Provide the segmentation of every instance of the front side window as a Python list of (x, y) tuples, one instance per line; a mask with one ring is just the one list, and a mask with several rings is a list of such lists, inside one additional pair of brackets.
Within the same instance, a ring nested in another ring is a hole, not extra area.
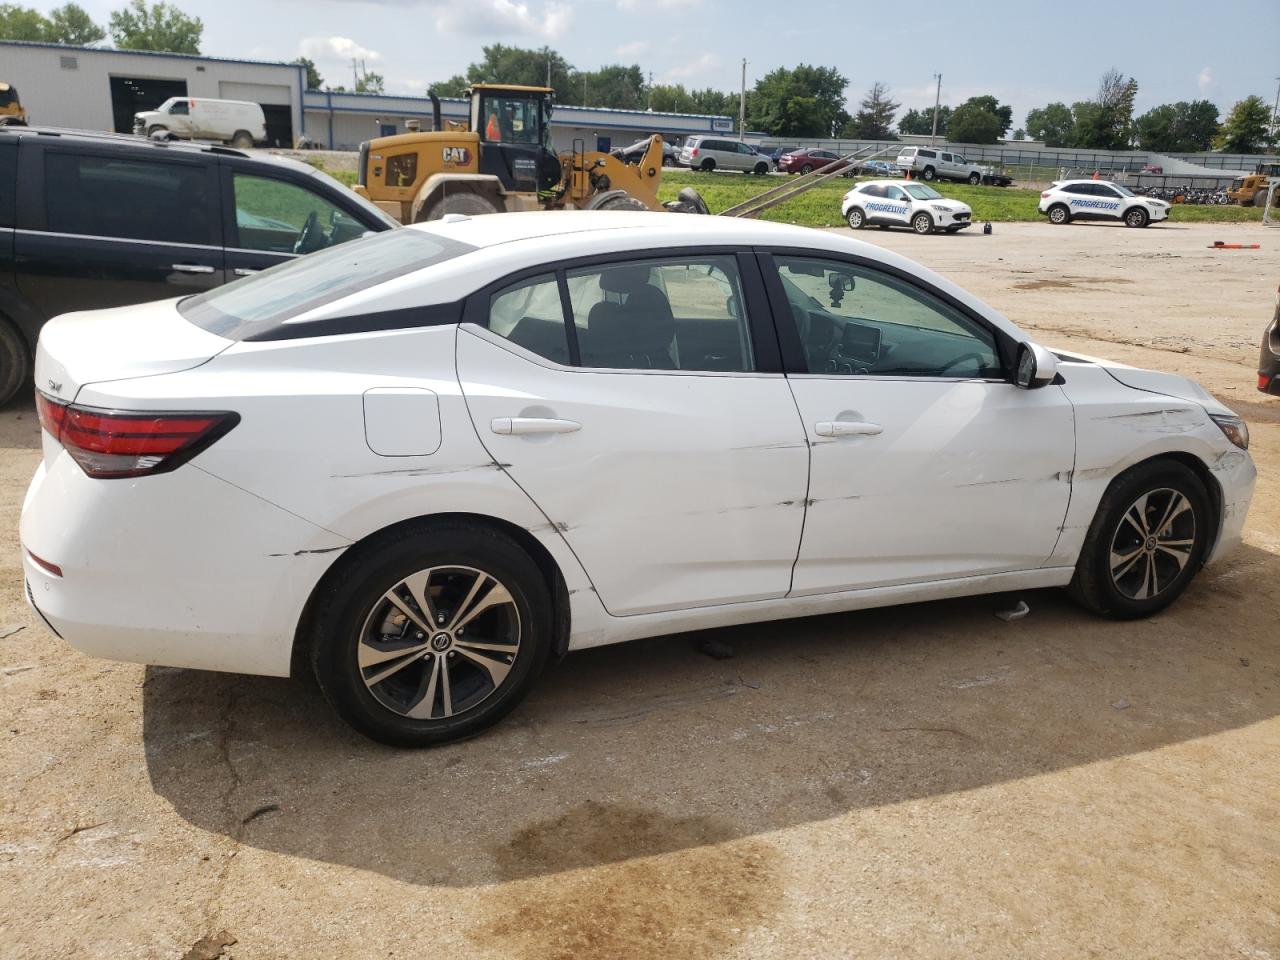
[(556, 363), (568, 365), (570, 360), (567, 332), (558, 284), (554, 273), (523, 281), (491, 296), (488, 317), (488, 329), (517, 345)]
[(180, 116), (185, 116), (189, 115), (189, 105), (188, 101), (182, 100), (174, 101), (169, 110), (169, 115)]
[(367, 228), (328, 200), (310, 190), (291, 182), (236, 172), (233, 178), (238, 239), (233, 245), (242, 249), (287, 254), (311, 253), (362, 236)]
[(81, 235), (185, 244), (211, 245), (217, 243), (214, 225), (216, 207), (210, 203), (209, 174), (203, 165), (47, 152), (45, 156), (45, 202), (46, 222), (48, 231)]
[(754, 369), (740, 278), (735, 257), (710, 255), (691, 259), (652, 259), (566, 271), (566, 279), (582, 366), (615, 369), (645, 369), (746, 372)]
[(496, 142), (532, 144), (539, 144), (539, 101), (535, 99), (501, 96), (487, 96), (483, 98), (482, 121), (485, 140)]
[(909, 377), (996, 378), (1003, 376), (993, 332), (936, 296), (890, 274), (869, 267), (808, 257), (776, 256), (778, 272), (802, 346), (809, 374)]

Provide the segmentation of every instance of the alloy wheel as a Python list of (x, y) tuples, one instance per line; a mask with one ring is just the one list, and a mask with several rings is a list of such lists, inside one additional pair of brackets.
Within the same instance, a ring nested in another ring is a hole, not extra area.
[(419, 571), (391, 587), (374, 605), (363, 625), (357, 647), (358, 671), (369, 693), (386, 708), (402, 716), (420, 720), (453, 718), (472, 709), (496, 693), (508, 676), (520, 652), (521, 624), (516, 602), (507, 587), (490, 574), (469, 566), (442, 566)]
[(1150, 600), (1167, 590), (1181, 575), (1192, 555), (1196, 544), (1196, 515), (1190, 499), (1178, 491), (1167, 487), (1148, 491), (1136, 499), (1124, 513), (1112, 537), (1108, 564), (1113, 585), (1120, 594), (1132, 600)]

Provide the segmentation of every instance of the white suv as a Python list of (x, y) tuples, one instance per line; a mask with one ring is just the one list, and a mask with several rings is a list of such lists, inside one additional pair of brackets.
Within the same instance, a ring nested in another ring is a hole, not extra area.
[(945, 179), (977, 185), (983, 181), (985, 171), (977, 165), (968, 162), (961, 156), (947, 151), (921, 147), (905, 147), (900, 152), (896, 160), (897, 166), (905, 172), (910, 171), (913, 177), (929, 181), (937, 179)]
[(757, 152), (753, 146), (740, 141), (703, 136), (694, 136), (686, 139), (678, 157), (679, 165), (707, 172), (717, 169), (734, 170), (762, 175), (770, 171), (770, 159)]
[(862, 183), (844, 195), (841, 212), (852, 229), (861, 229), (871, 223), (883, 229), (892, 226), (910, 226), (917, 234), (928, 234), (940, 230), (952, 234), (972, 224), (972, 210), (967, 204), (942, 197), (936, 190), (926, 184), (888, 180), (875, 180)]
[(1049, 189), (1041, 193), (1039, 212), (1047, 215), (1051, 223), (1061, 225), (1074, 219), (1089, 220), (1119, 220), (1131, 227), (1146, 227), (1149, 223), (1168, 219), (1170, 205), (1164, 201), (1137, 196), (1123, 186), (1113, 182), (1097, 180), (1070, 180), (1051, 183)]

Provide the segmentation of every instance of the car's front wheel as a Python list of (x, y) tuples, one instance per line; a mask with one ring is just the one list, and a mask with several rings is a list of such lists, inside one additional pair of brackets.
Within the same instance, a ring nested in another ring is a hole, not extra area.
[(1135, 206), (1125, 213), (1124, 217), (1124, 221), (1127, 226), (1137, 228), (1146, 227), (1149, 222), (1149, 217), (1147, 213), (1143, 208)]
[(762, 176), (768, 173), (769, 170), (768, 163), (761, 162), (756, 164), (752, 171), (755, 175)]
[(1068, 591), (1078, 602), (1098, 614), (1119, 620), (1151, 615), (1173, 602), (1187, 587), (1204, 560), (1212, 527), (1209, 497), (1203, 482), (1188, 466), (1170, 459), (1136, 465), (1116, 479), (1103, 497), (1084, 544)]
[(913, 230), (918, 234), (922, 235), (931, 233), (934, 226), (932, 218), (928, 213), (920, 212), (913, 217), (911, 223)]
[(551, 643), (552, 618), (549, 592), (536, 565), (518, 545), (487, 527), (457, 523), (406, 527), (353, 549), (333, 581), (325, 585), (323, 597), (313, 616), (312, 662), (320, 687), (340, 715), (358, 731), (385, 744), (414, 747), (442, 744), (477, 733), (496, 722), (520, 702), (545, 663)]

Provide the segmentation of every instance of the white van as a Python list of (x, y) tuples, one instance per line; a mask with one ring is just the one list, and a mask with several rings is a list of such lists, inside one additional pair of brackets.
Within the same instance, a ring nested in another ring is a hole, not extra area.
[(159, 132), (171, 134), (180, 139), (216, 140), (242, 148), (252, 147), (256, 143), (265, 143), (267, 138), (264, 113), (259, 103), (216, 99), (183, 97), (169, 99), (153, 111), (138, 112), (134, 116), (134, 133), (150, 136)]

